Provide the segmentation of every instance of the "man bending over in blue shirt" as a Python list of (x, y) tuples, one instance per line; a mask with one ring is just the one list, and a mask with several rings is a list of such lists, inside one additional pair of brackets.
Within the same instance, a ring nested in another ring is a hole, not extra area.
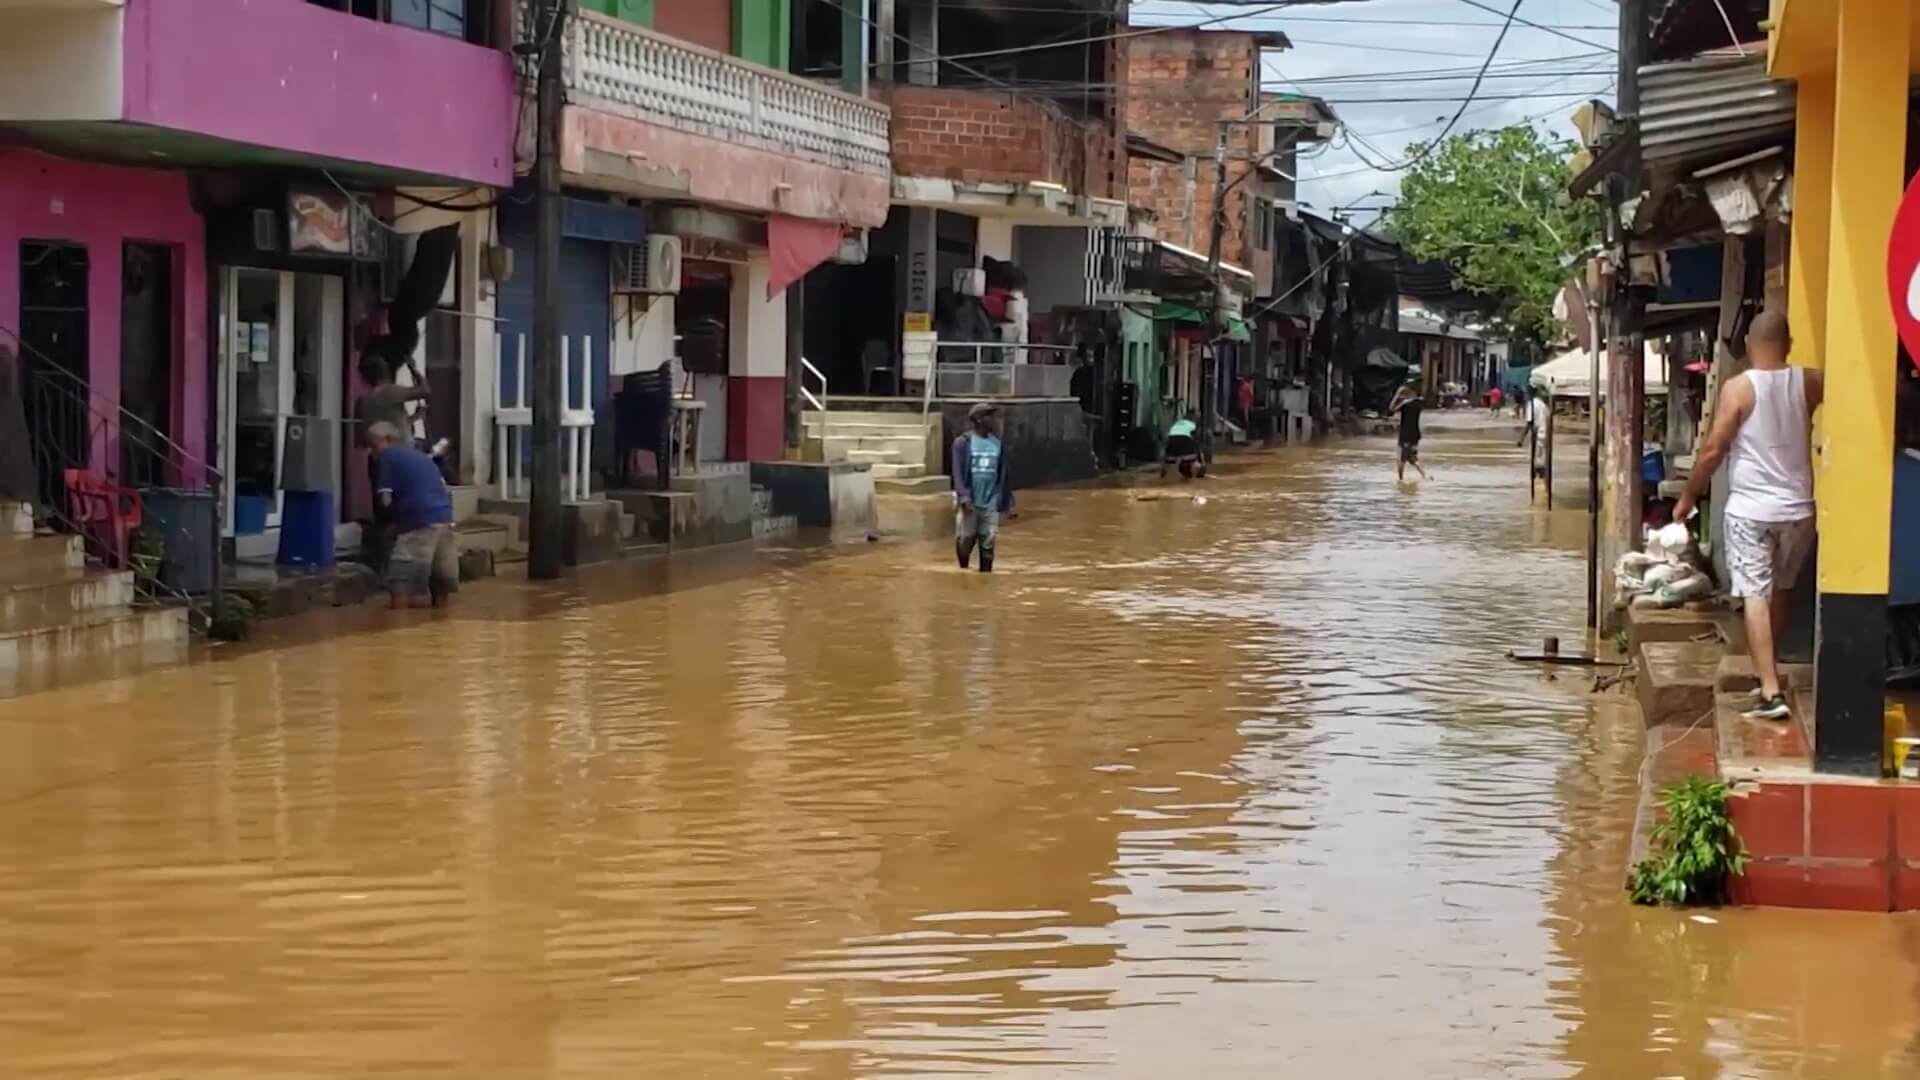
[(397, 536), (386, 569), (391, 608), (406, 609), (424, 592), (434, 607), (442, 606), (458, 587), (459, 567), (453, 529), (451, 498), (435, 460), (413, 447), (396, 426), (383, 422), (371, 424), (367, 433), (373, 454), (377, 455), (375, 496), (386, 509)]

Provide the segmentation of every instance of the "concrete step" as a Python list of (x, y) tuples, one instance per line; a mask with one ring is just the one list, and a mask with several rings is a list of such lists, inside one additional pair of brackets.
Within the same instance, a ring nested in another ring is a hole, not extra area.
[(867, 450), (855, 449), (846, 451), (844, 460), (851, 463), (907, 465), (923, 466), (925, 462), (910, 460), (898, 450)]
[(753, 521), (753, 533), (755, 541), (792, 536), (798, 532), (799, 523), (796, 515), (766, 515), (755, 517)]
[(22, 538), (31, 536), (34, 531), (34, 513), (31, 503), (0, 501), (0, 538)]
[(1647, 727), (1675, 723), (1686, 726), (1702, 719), (1714, 706), (1716, 676), (1726, 648), (1716, 642), (1649, 642), (1638, 651), (1636, 690)]
[(488, 552), (496, 555), (508, 548), (513, 538), (512, 529), (494, 518), (464, 518), (455, 526), (456, 542), (461, 553), (480, 551)]
[(0, 584), (0, 632), (10, 632), (57, 624), (85, 613), (126, 607), (135, 600), (132, 571), (80, 571), (62, 570), (44, 579)]
[(79, 571), (85, 568), (85, 551), (83, 542), (79, 536), (48, 534), (28, 537), (0, 537), (0, 581), (14, 582), (29, 581)]
[[(827, 412), (809, 411), (802, 414), (802, 426), (812, 426), (847, 424), (882, 424), (918, 426), (924, 421), (917, 403), (911, 410), (831, 410)], [(938, 417), (926, 418), (937, 422)]]
[(474, 517), (479, 513), (480, 503), (483, 496), (483, 489), (476, 485), (455, 485), (448, 488), (452, 501), (453, 515), (455, 522), (464, 522)]
[(188, 614), (185, 608), (154, 608), (134, 610), (114, 609), (82, 613), (55, 623), (16, 631), (0, 632), (0, 671), (11, 671), (34, 665), (61, 662), (100, 653), (184, 641), (188, 638)]
[[(906, 435), (882, 434), (833, 434), (820, 440), (824, 460), (829, 463), (866, 460), (896, 460), (907, 463), (924, 464), (927, 452), (926, 440), (917, 433)], [(877, 453), (893, 453), (897, 458), (875, 458), (864, 456)]]
[(873, 475), (876, 481), (882, 480), (919, 478), (927, 475), (927, 468), (923, 465), (879, 462), (872, 465)]
[(88, 652), (13, 669), (0, 668), (0, 698), (21, 696), (105, 679), (128, 678), (181, 665), (192, 660), (192, 645), (186, 637), (96, 653)]
[(772, 515), (773, 499), (771, 488), (761, 485), (754, 485), (752, 489), (752, 513), (755, 519)]
[(876, 476), (874, 481), (876, 492), (891, 495), (909, 495), (922, 496), (947, 494), (951, 489), (949, 478), (941, 473), (914, 477), (900, 477), (892, 478)]

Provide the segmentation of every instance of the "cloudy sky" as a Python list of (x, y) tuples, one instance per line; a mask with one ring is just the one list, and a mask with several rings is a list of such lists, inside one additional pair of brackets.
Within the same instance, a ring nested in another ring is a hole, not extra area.
[[(1328, 99), (1347, 128), (1322, 155), (1301, 164), (1302, 198), (1321, 214), (1354, 202), (1372, 208), (1390, 201), (1370, 193), (1397, 191), (1399, 173), (1371, 166), (1404, 163), (1408, 145), (1437, 136), (1471, 88), (1474, 74), (1492, 49), (1510, 3), (1506, 0), (1340, 0), (1331, 4), (1301, 0), (1287, 4), (1245, 0), (1230, 4), (1191, 3), (1180, 0), (1133, 0), (1132, 17), (1135, 25), (1190, 25), (1231, 16), (1217, 26), (1283, 31), (1294, 43), (1293, 50), (1266, 54), (1266, 88), (1309, 92)], [(1524, 0), (1517, 15), (1547, 30), (1516, 22), (1500, 46), (1486, 80), (1455, 131), (1527, 122), (1567, 138), (1573, 135), (1567, 116), (1587, 97), (1613, 101), (1616, 6), (1611, 0)], [(1370, 218), (1356, 208), (1360, 222)]]

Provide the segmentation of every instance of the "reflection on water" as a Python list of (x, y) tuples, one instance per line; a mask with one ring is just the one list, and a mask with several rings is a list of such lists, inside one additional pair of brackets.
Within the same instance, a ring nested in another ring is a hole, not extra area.
[(854, 549), (734, 554), (596, 571), (568, 588), (476, 590), (447, 617), (352, 613), (324, 634), (208, 664), (37, 694), (0, 705), (0, 1073), (35, 1077), (494, 1076), (1691, 1077), (1916, 1075), (1913, 921), (1729, 910), (1710, 923), (1625, 906), (1620, 881), (1638, 757), (1637, 718), (1500, 658), (1506, 648), (1579, 626), (1584, 518), (1528, 508), (1522, 457), (1495, 432), (1430, 439), (1431, 484), (1396, 486), (1386, 442), (1272, 452), (1204, 484), (1209, 501), (1139, 501), (1120, 488), (1030, 493), (1004, 535), (1000, 575), (960, 574), (939, 537)]

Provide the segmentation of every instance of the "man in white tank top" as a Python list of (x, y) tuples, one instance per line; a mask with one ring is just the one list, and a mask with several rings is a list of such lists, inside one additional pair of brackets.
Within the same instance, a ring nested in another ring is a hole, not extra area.
[(1770, 310), (1757, 316), (1747, 335), (1750, 370), (1725, 382), (1711, 429), (1673, 515), (1678, 522), (1692, 518), (1698, 500), (1723, 462), (1728, 466), (1729, 493), (1725, 508), (1725, 540), (1732, 595), (1742, 598), (1752, 660), (1761, 685), (1748, 717), (1784, 720), (1792, 715), (1777, 672), (1777, 647), (1791, 609), (1790, 594), (1815, 540), (1813, 481), (1810, 447), (1810, 419), (1823, 394), (1823, 372), (1789, 366), (1790, 334), (1786, 318)]

